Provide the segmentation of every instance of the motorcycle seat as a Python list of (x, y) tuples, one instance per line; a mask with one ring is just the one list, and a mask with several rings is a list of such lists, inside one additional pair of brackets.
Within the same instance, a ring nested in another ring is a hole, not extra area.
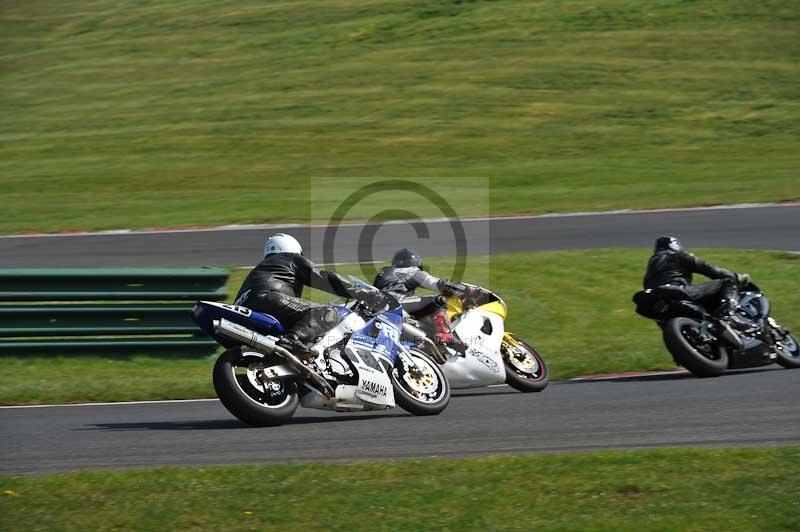
[(636, 312), (645, 317), (659, 321), (678, 315), (702, 319), (705, 315), (705, 311), (702, 306), (692, 302), (690, 297), (681, 286), (671, 285), (665, 285), (652, 289), (648, 289), (637, 292), (633, 297), (633, 301), (636, 305)]
[(652, 292), (653, 296), (660, 299), (666, 299), (672, 301), (678, 301), (689, 300), (691, 299), (685, 290), (683, 286), (677, 285), (671, 285), (667, 284), (648, 290)]

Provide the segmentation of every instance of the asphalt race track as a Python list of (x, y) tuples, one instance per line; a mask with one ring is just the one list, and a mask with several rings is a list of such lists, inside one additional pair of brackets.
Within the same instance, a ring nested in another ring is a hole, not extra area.
[[(299, 409), (293, 423), (277, 428), (249, 428), (236, 421), (216, 400), (108, 405), (0, 408), (0, 475), (41, 474), (90, 468), (112, 469), (164, 465), (255, 464), (307, 460), (315, 461), (573, 451), (683, 446), (800, 445), (800, 372), (773, 368), (730, 373), (715, 379), (697, 379), (684, 373), (607, 381), (555, 383), (541, 394), (522, 394), (505, 387), (455, 392), (449, 408), (439, 417), (413, 417), (400, 410), (376, 413), (344, 414)], [(663, 233), (680, 235), (687, 246), (800, 250), (800, 205), (769, 206), (464, 221), (469, 254), (599, 247), (649, 247), (654, 237)], [(76, 267), (242, 265), (256, 263), (265, 235), (279, 228), (238, 229), (75, 236), (0, 237), (0, 267)], [(375, 236), (375, 259), (384, 260), (396, 249), (411, 243), (425, 255), (454, 255), (452, 228), (445, 222), (427, 223), (427, 238), (416, 241), (415, 228), (403, 222), (366, 229)], [(335, 245), (336, 261), (368, 258), (368, 241), (361, 240), (364, 226), (342, 226)], [(287, 229), (300, 237), (312, 257), (321, 261), (324, 228), (292, 228)]]
[(458, 391), (445, 412), (435, 417), (414, 417), (398, 409), (377, 413), (345, 414), (299, 409), (292, 423), (278, 428), (251, 428), (237, 422), (217, 401), (209, 401), (8, 409), (0, 409), (0, 438), (4, 444), (0, 458), (0, 475), (26, 475), (85, 469), (110, 469), (163, 465), (259, 464), (305, 460), (327, 461), (438, 456), (468, 456), (489, 454), (647, 448), (662, 446), (800, 445), (800, 413), (797, 390), (800, 371), (772, 369), (732, 373), (713, 379), (698, 379), (682, 374), (605, 382), (556, 383), (540, 394), (522, 394), (507, 387)]
[[(296, 236), (304, 246), (307, 255), (318, 262), (366, 262), (372, 259), (383, 261), (399, 248), (411, 246), (425, 256), (453, 256), (458, 253), (449, 221), (427, 222), (422, 227), (400, 222), (381, 225), (342, 225), (333, 239), (328, 239), (332, 253), (324, 260), (325, 227), (278, 226), (215, 230), (201, 230), (88, 235), (17, 237), (0, 237), (0, 268), (31, 267), (118, 267), (252, 265), (259, 261), (265, 237), (275, 232), (286, 231)], [(663, 234), (677, 234), (687, 247), (725, 247), (800, 251), (800, 204), (692, 209), (661, 211), (482, 219), (462, 221), (467, 254), (478, 255), (513, 252), (615, 247), (650, 248), (654, 239)]]

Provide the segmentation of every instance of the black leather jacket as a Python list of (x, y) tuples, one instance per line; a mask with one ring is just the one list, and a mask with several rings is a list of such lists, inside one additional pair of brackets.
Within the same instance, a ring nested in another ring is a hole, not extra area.
[(667, 284), (685, 286), (692, 284), (692, 273), (701, 274), (713, 279), (735, 278), (735, 274), (727, 269), (716, 266), (706, 262), (691, 253), (682, 250), (680, 251), (661, 251), (653, 255), (649, 260), (646, 273), (643, 280), (644, 289), (653, 288)]
[(321, 270), (318, 266), (301, 254), (289, 253), (274, 253), (267, 256), (248, 274), (237, 295), (236, 301), (250, 293), (260, 294), (270, 291), (278, 291), (290, 296), (301, 297), (304, 286), (310, 286), (343, 297), (353, 296), (356, 287), (335, 273)]

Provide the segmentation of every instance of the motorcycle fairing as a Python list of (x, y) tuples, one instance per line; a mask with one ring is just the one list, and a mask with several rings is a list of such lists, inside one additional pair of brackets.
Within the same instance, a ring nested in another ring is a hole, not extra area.
[(352, 335), (349, 342), (363, 350), (369, 350), (372, 354), (385, 360), (390, 368), (394, 367), (396, 360), (403, 348), (400, 339), (402, 331), (403, 321), (402, 306), (370, 319), (361, 330), (355, 331)]
[(761, 293), (746, 292), (740, 296), (739, 305), (739, 309), (743, 312), (750, 318), (755, 320), (766, 319), (770, 313), (770, 304), (768, 299)]
[[(495, 299), (476, 307), (485, 311), (496, 314), (504, 320), (508, 318), (508, 311), (507, 306), (503, 300), (500, 297), (493, 294)], [(452, 296), (447, 299), (447, 311), (448, 317), (452, 320), (464, 312), (462, 300), (456, 296)]]
[[(337, 387), (337, 409), (355, 409), (357, 404), (361, 404), (360, 409), (369, 410), (390, 408), (395, 406), (392, 382), (389, 374), (393, 369), (397, 358), (402, 355), (403, 348), (400, 343), (403, 322), (402, 307), (378, 315), (368, 321), (363, 328), (353, 333), (344, 348), (344, 354), (355, 367), (358, 377), (358, 384), (354, 386), (341, 386)], [(340, 393), (338, 388), (343, 388)]]
[(501, 346), (504, 334), (504, 320), (496, 313), (478, 307), (466, 311), (457, 322), (454, 330), (461, 340), (468, 345), (467, 356), (463, 357), (450, 354), (447, 362), (442, 368), (452, 387), (457, 388), (472, 388), (504, 383), (506, 378), (505, 367), (501, 351)]

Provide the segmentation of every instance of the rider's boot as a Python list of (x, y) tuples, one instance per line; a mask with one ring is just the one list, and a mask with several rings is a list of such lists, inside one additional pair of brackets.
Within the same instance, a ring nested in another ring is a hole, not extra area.
[(722, 318), (728, 318), (734, 315), (738, 307), (737, 302), (733, 299), (729, 298), (721, 299), (720, 305), (717, 311), (717, 317)]
[(716, 313), (717, 317), (722, 318), (729, 318), (735, 316), (736, 310), (738, 309), (739, 291), (735, 281), (730, 279), (726, 279), (719, 293), (720, 301)]
[(291, 331), (278, 340), (277, 344), (282, 347), (301, 358), (302, 360), (307, 361), (314, 357), (308, 344), (300, 339), (296, 333)]
[(299, 356), (305, 361), (310, 361), (316, 356), (311, 350), (310, 346), (316, 338), (332, 328), (338, 323), (338, 314), (335, 309), (328, 307), (321, 306), (312, 308), (306, 311), (280, 340), (284, 345), (288, 349)]
[(439, 309), (430, 317), (434, 327), (434, 332), (433, 339), (435, 343), (449, 347), (463, 354), (467, 348), (465, 344), (451, 332), (451, 326), (449, 318), (445, 309)]

